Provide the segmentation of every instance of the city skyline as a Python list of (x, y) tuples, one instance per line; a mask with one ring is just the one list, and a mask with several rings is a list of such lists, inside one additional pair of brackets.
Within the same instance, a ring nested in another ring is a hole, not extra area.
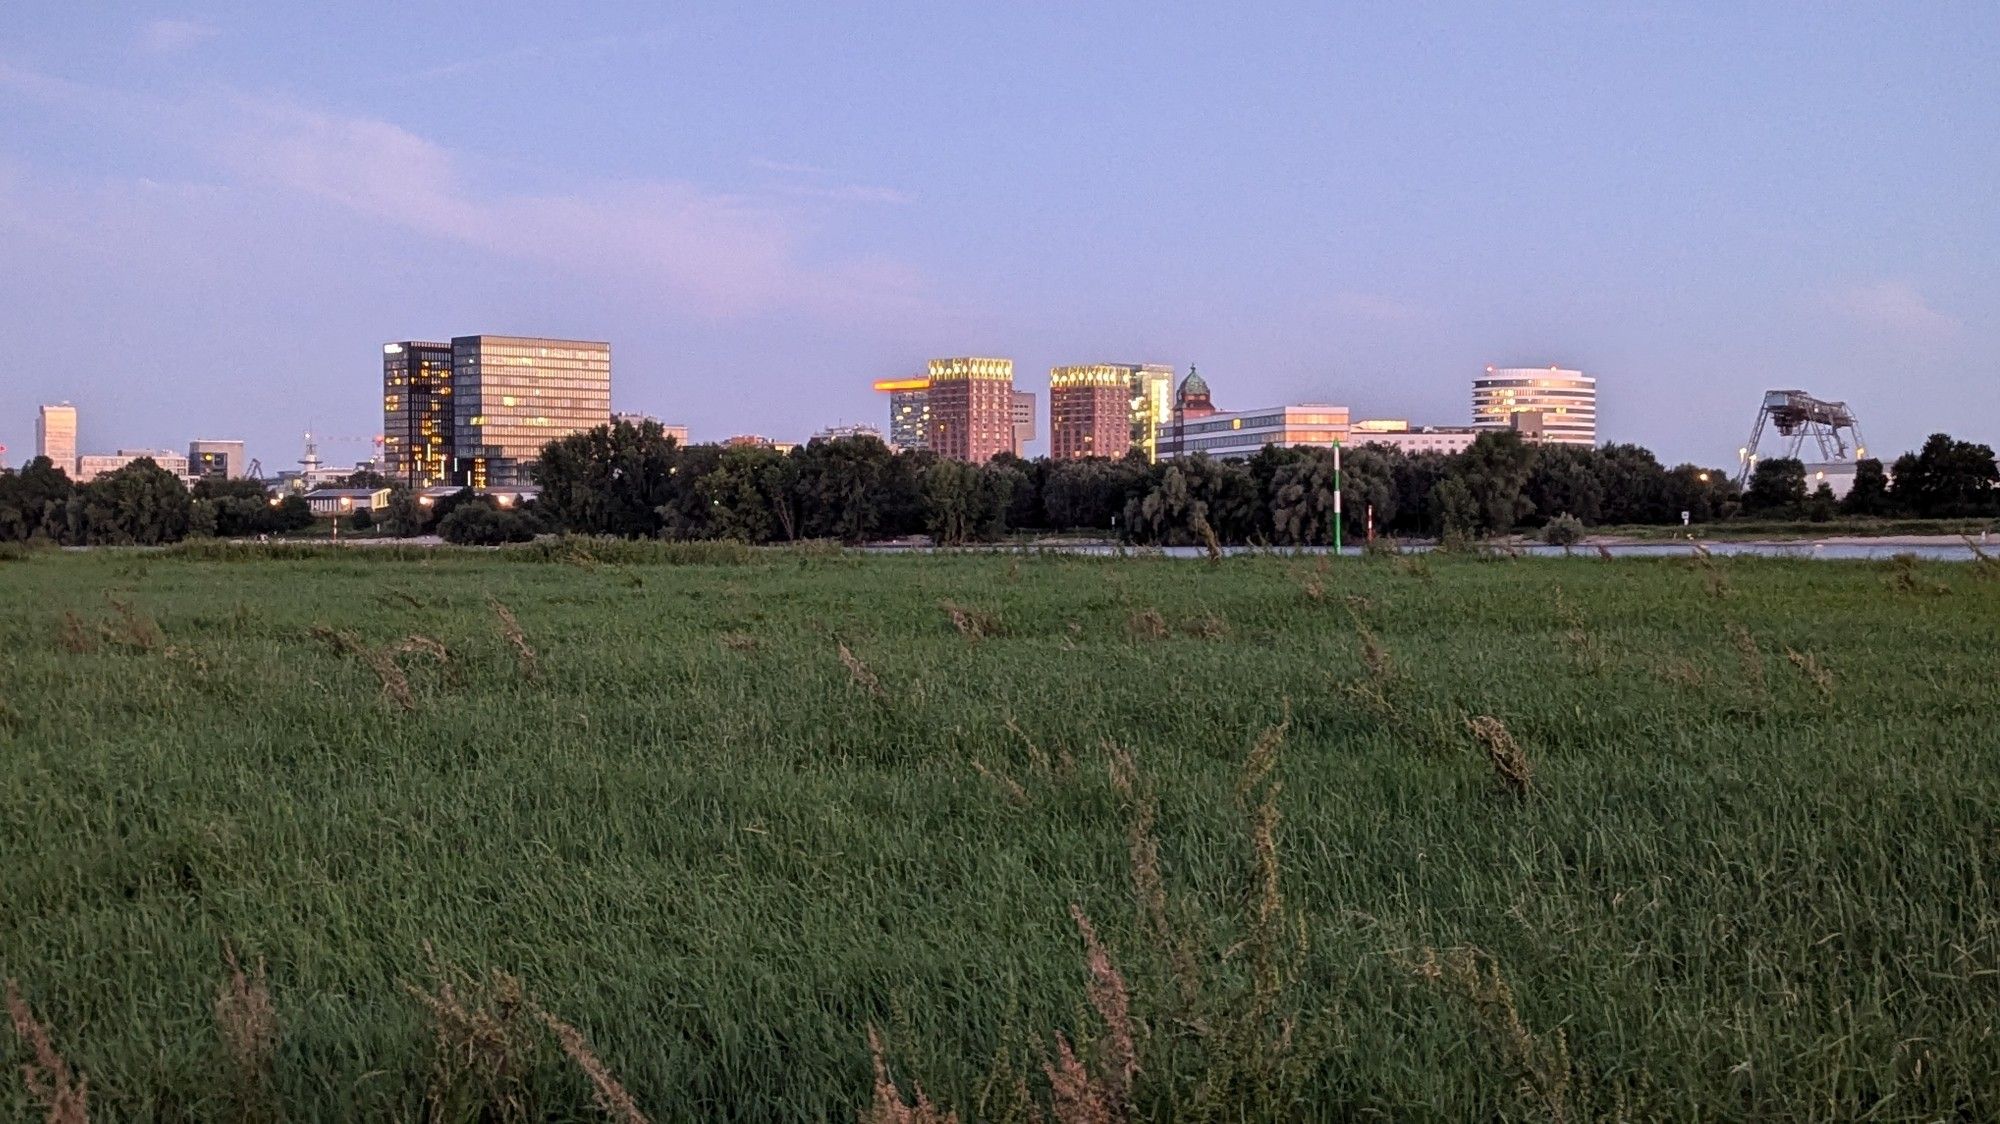
[[(1991, 443), (2000, 437), (2000, 389), (1987, 359), (2000, 344), (1993, 152), (1962, 138), (2000, 133), (2000, 75), (1988, 60), (2000, 14), (1989, 8), (1791, 13), (1651, 8), (1260, 13), (1230, 20), (1114, 5), (1066, 15), (789, 8), (679, 15), (611, 3), (569, 19), (504, 5), (478, 21), (366, 3), (325, 13), (190, 7), (119, 17), (79, 9), (0, 13), (0, 228), (27, 267), (0, 276), (0, 328), (11, 344), (0, 387), (0, 441), (12, 466), (32, 455), (35, 408), (67, 399), (83, 408), (79, 450), (182, 446), (194, 434), (238, 435), (273, 470), (298, 458), (300, 432), (374, 433), (381, 409), (367, 388), (382, 339), (421, 339), (428, 324), (470, 324), (619, 344), (618, 409), (674, 418), (706, 436), (757, 430), (795, 437), (880, 413), (867, 384), (939, 354), (1010, 355), (1022, 372), (1134, 354), (1213, 371), (1236, 404), (1329, 401), (1434, 424), (1463, 423), (1463, 371), (1554, 363), (1608, 380), (1599, 439), (1643, 443), (1669, 462), (1729, 463), (1766, 390), (1789, 386), (1854, 405), (1879, 450), (1911, 449), (1936, 429)], [(1014, 75), (996, 88), (930, 90), (909, 62), (970, 41)], [(381, 42), (451, 43), (405, 77), (376, 67)], [(768, 58), (773, 81), (753, 88), (719, 80), (730, 57)], [(1116, 79), (1086, 94), (1054, 78), (1110, 58)], [(690, 107), (652, 122), (625, 111), (643, 102)], [(1145, 166), (1145, 180), (1096, 173)]]

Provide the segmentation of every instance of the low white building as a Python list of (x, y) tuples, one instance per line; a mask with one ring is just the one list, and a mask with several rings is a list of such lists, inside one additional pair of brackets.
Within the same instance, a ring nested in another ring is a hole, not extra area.
[(1463, 452), (1472, 445), (1481, 431), (1472, 427), (1413, 427), (1405, 420), (1365, 420), (1355, 422), (1352, 428), (1351, 444), (1356, 445), (1372, 445), (1401, 451), (1408, 454), (1436, 453), (1449, 455)]
[(1213, 458), (1248, 458), (1267, 445), (1328, 447), (1350, 441), (1349, 408), (1324, 404), (1301, 404), (1231, 412), (1217, 412), (1198, 417), (1174, 416), (1158, 433), (1158, 455), (1167, 458), (1203, 453)]
[(320, 488), (305, 494), (304, 498), (316, 516), (340, 516), (363, 510), (374, 512), (388, 505), (391, 489), (343, 488)]
[(140, 459), (151, 459), (162, 469), (186, 481), (189, 476), (189, 461), (187, 457), (168, 450), (120, 450), (115, 454), (86, 454), (79, 457), (77, 464), (77, 482), (88, 483), (99, 477), (116, 471)]

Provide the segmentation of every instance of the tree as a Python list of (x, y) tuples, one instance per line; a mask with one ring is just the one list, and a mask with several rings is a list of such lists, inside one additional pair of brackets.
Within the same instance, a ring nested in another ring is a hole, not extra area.
[(694, 481), (695, 497), (708, 503), (708, 535), (756, 544), (795, 536), (796, 524), (792, 486), (796, 475), (794, 463), (785, 455), (767, 446), (741, 446), (722, 449), (713, 468)]
[(457, 507), (438, 522), (437, 530), (442, 540), (457, 545), (498, 545), (509, 542), (531, 541), (537, 533), (538, 521), (530, 512), (502, 509), (488, 497), (479, 497)]
[(1813, 522), (1828, 522), (1839, 512), (1838, 503), (1829, 484), (1821, 481), (1807, 502), (1805, 506), (1807, 518)]
[(1401, 497), (1397, 494), (1393, 460), (1403, 455), (1399, 452), (1367, 447), (1344, 450), (1341, 477), (1341, 490), (1345, 521), (1349, 527), (1360, 526), (1365, 535), (1371, 513), (1375, 527), (1386, 527), (1396, 520), (1400, 512)]
[(397, 487), (400, 482), (373, 470), (363, 469), (335, 479), (329, 483), (329, 487), (374, 490)]
[(315, 521), (315, 517), (308, 502), (301, 495), (293, 494), (285, 497), (277, 504), (272, 523), (273, 529), (280, 532), (302, 530), (312, 526)]
[(879, 438), (864, 436), (815, 441), (795, 451), (798, 467), (796, 491), (801, 519), (801, 535), (813, 538), (836, 538), (853, 544), (876, 537), (884, 521), (886, 492), (883, 486), (890, 476), (896, 458)]
[(77, 490), (69, 502), (67, 512), (68, 541), (81, 544), (128, 544), (151, 545), (176, 542), (186, 537), (191, 527), (191, 497), (178, 477), (160, 468), (151, 458), (141, 457)]
[(1666, 476), (1666, 498), (1672, 521), (1678, 522), (1680, 512), (1687, 511), (1691, 522), (1700, 523), (1728, 517), (1741, 507), (1737, 485), (1728, 473), (1720, 469), (1705, 468), (1690, 463), (1677, 466)]
[(542, 489), (539, 501), (548, 520), (565, 531), (628, 537), (657, 536), (663, 524), (661, 508), (669, 502), (671, 481), (680, 458), (677, 443), (665, 434), (660, 424), (649, 420), (636, 425), (621, 421), (557, 439), (544, 446), (531, 472)]
[(1331, 542), (1335, 513), (1335, 484), (1331, 450), (1301, 449), (1303, 455), (1289, 458), (1276, 467), (1270, 483), (1268, 509), (1272, 542), (1285, 545), (1323, 545)]
[(1511, 431), (1482, 432), (1457, 461), (1456, 474), (1472, 497), (1476, 508), (1478, 527), (1494, 533), (1504, 533), (1533, 508), (1524, 493), (1536, 451), (1524, 442), (1518, 433)]
[(1866, 458), (1856, 461), (1854, 479), (1846, 495), (1841, 502), (1841, 513), (1857, 516), (1880, 516), (1890, 514), (1893, 508), (1889, 490), (1888, 478), (1881, 461), (1876, 458)]
[(1475, 535), (1480, 525), (1482, 510), (1478, 499), (1462, 476), (1452, 475), (1441, 480), (1431, 493), (1429, 502), (1433, 512), (1432, 518), (1444, 542), (1450, 544), (1470, 539)]
[(1604, 522), (1650, 524), (1677, 523), (1679, 509), (1670, 506), (1666, 471), (1650, 451), (1633, 444), (1609, 444), (1596, 451), (1603, 491), (1601, 517)]
[(1996, 487), (2000, 485), (2000, 470), (1990, 446), (1955, 440), (1945, 433), (1932, 434), (1916, 454), (1906, 454), (1897, 460), (1891, 495), (1909, 513), (1932, 518), (1985, 515), (1995, 511)]
[(1124, 518), (1128, 533), (1137, 542), (1177, 545), (1205, 544), (1211, 537), (1220, 542), (1244, 542), (1257, 525), (1257, 509), (1260, 498), (1248, 468), (1241, 463), (1217, 461), (1201, 453), (1156, 465), (1150, 484), (1127, 504)]
[(1752, 474), (1749, 487), (1744, 494), (1745, 510), (1759, 514), (1796, 514), (1807, 499), (1806, 473), (1803, 463), (1796, 458), (1771, 458), (1758, 461)]
[(370, 510), (366, 508), (357, 508), (353, 513), (349, 522), (350, 528), (355, 531), (366, 531), (374, 528), (376, 521)]
[(1595, 448), (1566, 444), (1548, 444), (1538, 447), (1523, 490), (1531, 505), (1533, 517), (1546, 520), (1559, 513), (1568, 513), (1587, 524), (1601, 521), (1606, 487), (1603, 459)]
[(1570, 547), (1581, 541), (1585, 535), (1584, 523), (1576, 517), (1565, 512), (1556, 515), (1549, 519), (1542, 529), (1541, 538), (1544, 543), (1565, 547), (1566, 554)]
[(0, 541), (24, 540), (35, 537), (59, 539), (65, 536), (68, 505), (76, 490), (76, 484), (48, 458), (39, 456), (29, 460), (19, 473), (0, 473)]

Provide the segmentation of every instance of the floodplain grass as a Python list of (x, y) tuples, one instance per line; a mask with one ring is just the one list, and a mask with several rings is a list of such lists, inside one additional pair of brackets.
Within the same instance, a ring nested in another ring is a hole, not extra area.
[(1974, 565), (1731, 559), (1282, 558), (860, 557), (829, 549), (678, 551), (572, 543), (493, 551), (289, 548), (37, 553), (0, 567), (0, 971), (47, 1040), (4, 1039), (0, 1118), (44, 1118), (21, 1067), (60, 1059), (97, 1119), (852, 1119), (917, 1086), (939, 1119), (1015, 1119), (1096, 1095), (1132, 1119), (1493, 1118), (1992, 1119), (2000, 1114), (2000, 586)]

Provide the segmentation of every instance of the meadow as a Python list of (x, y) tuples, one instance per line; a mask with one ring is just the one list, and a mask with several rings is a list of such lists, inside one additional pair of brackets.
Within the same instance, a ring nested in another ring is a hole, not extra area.
[(1993, 565), (1638, 559), (906, 557), (651, 544), (544, 544), (502, 551), (198, 546), (0, 559), (0, 975), (14, 982), (0, 1118), (39, 1119), (80, 1082), (93, 1120), (698, 1120), (1281, 1119), (1994, 1119), (2000, 1110), (2000, 574)]

